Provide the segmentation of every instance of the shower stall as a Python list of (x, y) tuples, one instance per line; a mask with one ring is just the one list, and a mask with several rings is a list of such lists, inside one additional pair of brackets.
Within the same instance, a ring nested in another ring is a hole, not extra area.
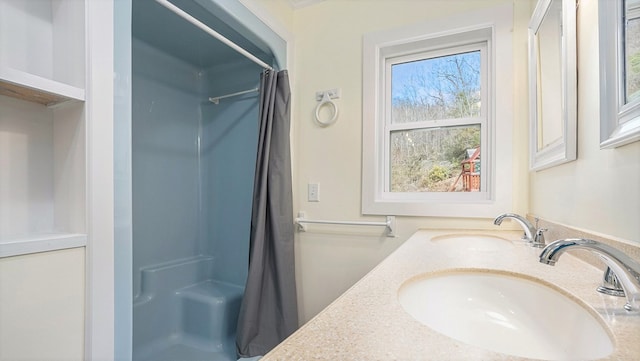
[[(258, 130), (258, 95), (256, 91), (263, 68), (152, 0), (131, 0), (131, 184), (132, 210), (131, 284), (133, 301), (131, 343), (133, 360), (235, 360), (235, 329), (247, 275), (250, 225)], [(172, 0), (173, 4), (268, 64), (276, 63), (272, 42), (273, 34), (255, 32), (263, 25), (237, 1), (201, 0)], [(238, 93), (242, 94), (222, 99), (215, 105), (209, 97)]]

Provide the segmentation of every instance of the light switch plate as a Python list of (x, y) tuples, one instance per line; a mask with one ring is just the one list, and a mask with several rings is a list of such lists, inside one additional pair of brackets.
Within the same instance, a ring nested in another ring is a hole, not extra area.
[(319, 183), (309, 183), (308, 186), (308, 201), (311, 202), (318, 202), (320, 201), (319, 196)]

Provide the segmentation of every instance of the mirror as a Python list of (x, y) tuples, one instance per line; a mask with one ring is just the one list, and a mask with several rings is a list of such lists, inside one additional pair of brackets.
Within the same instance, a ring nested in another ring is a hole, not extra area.
[(529, 23), (529, 96), (530, 120), (530, 170), (540, 170), (576, 159), (577, 113), (576, 29), (576, 9), (575, 0), (539, 0)]
[(599, 31), (600, 77), (600, 142), (600, 148), (615, 148), (636, 141), (640, 140), (640, 0), (600, 0), (598, 10)]

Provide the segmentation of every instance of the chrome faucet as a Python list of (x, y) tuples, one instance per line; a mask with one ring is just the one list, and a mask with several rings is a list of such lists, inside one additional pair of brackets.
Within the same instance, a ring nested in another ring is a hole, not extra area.
[(505, 218), (509, 218), (513, 219), (521, 225), (524, 230), (524, 234), (523, 239), (529, 242), (531, 246), (541, 248), (545, 246), (545, 240), (543, 232), (547, 231), (547, 229), (539, 229), (535, 226), (530, 223), (527, 219), (517, 214), (511, 213), (505, 213), (500, 215), (494, 219), (494, 225), (500, 225)]
[(608, 271), (613, 271), (622, 288), (627, 299), (624, 309), (628, 311), (640, 311), (640, 263), (639, 263), (616, 248), (607, 245), (590, 239), (561, 239), (551, 243), (544, 248), (540, 255), (540, 262), (549, 265), (555, 265), (559, 258), (565, 251), (573, 249), (585, 249), (597, 253), (608, 267)]

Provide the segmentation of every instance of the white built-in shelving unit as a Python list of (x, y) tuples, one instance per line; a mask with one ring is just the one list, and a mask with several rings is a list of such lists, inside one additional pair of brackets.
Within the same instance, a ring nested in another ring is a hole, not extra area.
[(85, 97), (86, 69), (85, 0), (0, 0), (0, 257), (6, 257), (82, 246), (86, 244), (87, 160), (86, 110)]

